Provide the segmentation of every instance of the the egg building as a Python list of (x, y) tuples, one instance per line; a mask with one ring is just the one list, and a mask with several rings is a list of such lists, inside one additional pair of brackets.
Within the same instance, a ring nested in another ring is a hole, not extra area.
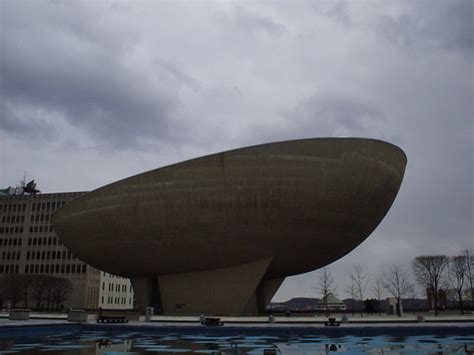
[(328, 265), (351, 251), (371, 234), (387, 213), (399, 190), (407, 161), (402, 149), (380, 140), (353, 138), (315, 138), (264, 144), (224, 152), (198, 158), (139, 174), (97, 189), (65, 205), (53, 215), (53, 226), (66, 247), (87, 263), (107, 272), (131, 279), (139, 309), (153, 304), (165, 314), (214, 314), (231, 315), (254, 314), (262, 312), (286, 277), (307, 272)]

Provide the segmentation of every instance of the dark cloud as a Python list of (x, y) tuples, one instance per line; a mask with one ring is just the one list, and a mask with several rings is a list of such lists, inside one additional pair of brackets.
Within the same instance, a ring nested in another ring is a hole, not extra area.
[(0, 102), (0, 128), (14, 136), (35, 141), (54, 138), (55, 127), (44, 117), (49, 114), (34, 107), (28, 107), (28, 105), (22, 105), (18, 106), (13, 104), (4, 98)]
[[(331, 19), (348, 28), (372, 32), (381, 39), (417, 52), (436, 51), (459, 51), (470, 57), (473, 53), (474, 21), (474, 3), (469, 0), (435, 1), (419, 0), (421, 1), (400, 1), (395, 4), (355, 3), (344, 1), (324, 2), (314, 5), (315, 12), (321, 16)], [(372, 16), (366, 15), (372, 12)]]
[(401, 14), (389, 16), (381, 16), (375, 28), (377, 34), (397, 44), (409, 47), (418, 50), (434, 50), (457, 51), (465, 52), (470, 57), (473, 53), (474, 21), (474, 5), (472, 1), (468, 0), (456, 0), (454, 1), (417, 1), (411, 2), (409, 10)]
[[(96, 24), (85, 16), (88, 12), (76, 12), (74, 7), (66, 7), (62, 2), (43, 8), (42, 3), (31, 3), (21, 8), (14, 6), (12, 2), (4, 2), (4, 12), (5, 22), (2, 40), (2, 85), (0, 94), (12, 109), (20, 109), (24, 104), (43, 112), (45, 116), (61, 116), (72, 125), (83, 129), (88, 135), (116, 147), (137, 146), (142, 138), (166, 139), (175, 135), (180, 128), (173, 120), (179, 104), (179, 88), (184, 85), (197, 86), (196, 82), (171, 64), (157, 58), (142, 68), (127, 60), (133, 55), (134, 45), (129, 36), (113, 35), (105, 28), (101, 32)], [(35, 115), (23, 118), (34, 125), (38, 119)], [(36, 15), (31, 17), (26, 27), (25, 20), (33, 11)], [(5, 125), (1, 128), (7, 131), (15, 126)], [(73, 21), (67, 22), (70, 17)]]

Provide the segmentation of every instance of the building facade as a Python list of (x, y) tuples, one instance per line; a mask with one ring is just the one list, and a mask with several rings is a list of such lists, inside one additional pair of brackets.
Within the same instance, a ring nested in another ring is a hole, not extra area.
[[(82, 262), (61, 243), (53, 229), (50, 222), (52, 213), (68, 202), (84, 194), (86, 192), (67, 192), (30, 195), (25, 194), (21, 195), (0, 196), (0, 277), (14, 279), (16, 275), (29, 275), (32, 284), (43, 276), (52, 276), (69, 280), (73, 289), (60, 305), (60, 308), (77, 308), (96, 309), (100, 307), (107, 309), (133, 309), (133, 293), (130, 286), (130, 282), (126, 279), (115, 277), (100, 271)], [(10, 290), (4, 290), (0, 307), (7, 307), (9, 302), (7, 294)], [(39, 308), (46, 308), (49, 303), (46, 299), (39, 304)], [(105, 291), (109, 288), (115, 291)]]
[(129, 279), (124, 278), (104, 272), (100, 272), (100, 278), (99, 303), (99, 307), (105, 309), (133, 309), (133, 292), (130, 281)]

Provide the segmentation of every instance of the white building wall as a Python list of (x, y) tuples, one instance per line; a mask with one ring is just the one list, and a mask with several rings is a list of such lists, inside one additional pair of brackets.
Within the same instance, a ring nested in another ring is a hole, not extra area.
[(133, 304), (134, 296), (130, 281), (129, 279), (116, 276), (102, 271), (100, 275), (99, 306), (103, 309), (133, 309)]

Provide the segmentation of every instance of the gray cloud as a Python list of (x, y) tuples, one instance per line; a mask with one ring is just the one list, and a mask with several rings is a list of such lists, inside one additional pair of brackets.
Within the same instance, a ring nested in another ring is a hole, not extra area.
[(379, 35), (397, 44), (420, 50), (434, 50), (457, 51), (466, 52), (470, 57), (473, 53), (474, 21), (473, 15), (474, 13), (474, 6), (471, 0), (461, 0), (459, 1), (419, 1), (411, 2), (410, 7), (408, 11), (399, 15), (393, 16), (381, 16), (375, 29)]
[(215, 15), (216, 20), (227, 27), (234, 33), (244, 33), (263, 34), (275, 36), (281, 35), (285, 30), (285, 26), (271, 18), (247, 9), (241, 6), (233, 6), (230, 12), (220, 12)]
[(22, 138), (26, 138), (32, 140), (38, 140), (51, 139), (54, 135), (55, 131), (55, 127), (44, 118), (46, 113), (35, 108), (29, 107), (27, 105), (17, 106), (13, 105), (4, 98), (0, 102), (0, 127), (5, 131), (12, 135)]
[[(5, 11), (17, 16), (8, 17), (2, 41), (2, 85), (0, 93), (11, 108), (20, 107), (26, 104), (48, 115), (59, 115), (72, 125), (81, 128), (89, 135), (115, 147), (137, 145), (143, 137), (162, 139), (175, 135), (180, 128), (173, 120), (179, 103), (179, 88), (184, 85), (196, 86), (196, 82), (165, 61), (156, 59), (151, 63), (145, 63), (145, 67), (139, 67), (127, 61), (135, 48), (129, 37), (114, 36), (105, 28), (101, 31), (93, 21), (87, 19), (88, 11), (76, 13), (74, 7), (69, 8), (62, 3), (57, 3), (43, 9), (40, 3), (30, 3), (24, 7), (11, 9), (13, 2), (4, 3)], [(24, 19), (33, 12), (36, 12), (25, 30)], [(34, 123), (38, 119), (32, 115), (23, 119)], [(15, 128), (11, 125), (3, 125), (2, 129), (7, 130)], [(66, 19), (73, 18), (71, 24)]]
[[(401, 1), (390, 4), (362, 3), (364, 4), (339, 1), (315, 4), (314, 8), (316, 13), (323, 17), (331, 19), (347, 28), (371, 32), (381, 39), (417, 52), (436, 51), (459, 51), (470, 57), (473, 51), (474, 23), (474, 4), (469, 0), (437, 1)], [(373, 16), (366, 16), (370, 12)]]
[(363, 136), (367, 131), (378, 136), (382, 135), (382, 127), (385, 119), (383, 113), (377, 105), (356, 97), (352, 97), (346, 94), (339, 92), (329, 92), (315, 95), (308, 99), (298, 104), (295, 109), (285, 114), (288, 120), (290, 120), (297, 129), (301, 131), (317, 133), (322, 136), (344, 136), (346, 135)]

